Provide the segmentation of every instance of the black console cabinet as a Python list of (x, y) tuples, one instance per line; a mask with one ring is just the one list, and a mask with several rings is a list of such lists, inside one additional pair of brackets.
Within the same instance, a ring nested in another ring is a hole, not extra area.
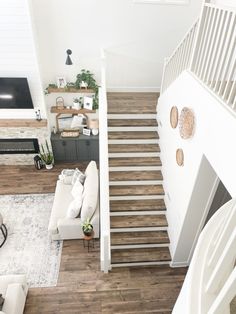
[(58, 134), (51, 134), (51, 140), (54, 157), (55, 161), (71, 162), (80, 161), (87, 161), (92, 160), (99, 161), (99, 136), (92, 136), (81, 135), (77, 138), (63, 138)]

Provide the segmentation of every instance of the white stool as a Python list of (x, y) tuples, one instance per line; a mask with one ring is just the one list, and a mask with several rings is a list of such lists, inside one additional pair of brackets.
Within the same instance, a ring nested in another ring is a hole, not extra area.
[(3, 218), (1, 214), (0, 215), (0, 229), (3, 235), (3, 240), (1, 244), (0, 243), (0, 248), (2, 247), (5, 242), (7, 238), (7, 229), (4, 223), (3, 222)]

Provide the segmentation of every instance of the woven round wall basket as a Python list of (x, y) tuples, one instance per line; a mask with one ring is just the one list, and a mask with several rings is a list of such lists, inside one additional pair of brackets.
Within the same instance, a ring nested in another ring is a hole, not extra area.
[(193, 136), (194, 131), (194, 127), (195, 123), (194, 114), (192, 110), (186, 107), (184, 107), (181, 112), (180, 114), (179, 123), (179, 130), (181, 138), (186, 139), (187, 139)]
[(184, 166), (184, 153), (182, 149), (180, 148), (176, 150), (176, 161), (179, 166)]
[(172, 128), (176, 128), (178, 124), (178, 108), (175, 106), (174, 105), (171, 109), (170, 114), (170, 123)]

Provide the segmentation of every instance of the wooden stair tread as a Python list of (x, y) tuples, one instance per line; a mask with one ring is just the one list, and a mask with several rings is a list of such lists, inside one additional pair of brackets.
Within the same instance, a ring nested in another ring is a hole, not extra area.
[(133, 181), (152, 180), (163, 180), (162, 174), (161, 171), (155, 170), (157, 171), (119, 171), (111, 172), (109, 173), (109, 177), (110, 181)]
[(108, 139), (158, 139), (159, 137), (157, 132), (153, 131), (125, 131), (123, 132), (108, 132)]
[(110, 186), (110, 196), (119, 196), (138, 195), (164, 195), (164, 190), (162, 185), (139, 185), (135, 186), (129, 185), (125, 185), (123, 186)]
[(158, 244), (169, 243), (169, 239), (167, 231), (141, 231), (137, 232), (112, 232), (111, 235), (111, 245), (117, 245), (148, 244)]
[(160, 93), (158, 92), (122, 92), (108, 92), (107, 94), (107, 98), (110, 99), (119, 99), (117, 100), (125, 99), (123, 100), (130, 99), (157, 99), (160, 95)]
[(109, 153), (125, 153), (142, 152), (160, 152), (160, 149), (158, 144), (110, 144), (109, 143), (108, 148)]
[(111, 228), (130, 228), (149, 227), (165, 227), (169, 224), (167, 224), (166, 216), (164, 215), (132, 215), (128, 216), (124, 215), (126, 216), (111, 216), (110, 219), (111, 224)]
[(132, 211), (151, 211), (149, 210), (155, 211), (153, 210), (161, 211), (165, 211), (166, 209), (165, 204), (163, 199), (152, 200), (146, 199), (148, 200), (122, 200), (110, 201), (110, 211), (113, 212)]
[(154, 119), (108, 119), (108, 127), (124, 127), (141, 126), (156, 126), (158, 125), (156, 120)]
[(109, 161), (109, 166), (111, 167), (134, 166), (161, 166), (161, 161), (159, 157), (121, 157), (119, 158), (110, 158)]
[(160, 247), (158, 248), (142, 248), (128, 249), (112, 250), (111, 253), (111, 263), (123, 263), (142, 262), (155, 262), (170, 261), (171, 259), (170, 253), (168, 247)]

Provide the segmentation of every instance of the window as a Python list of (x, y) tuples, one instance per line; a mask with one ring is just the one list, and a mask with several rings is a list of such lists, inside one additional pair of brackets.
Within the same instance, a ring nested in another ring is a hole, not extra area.
[(185, 5), (189, 4), (189, 0), (132, 0), (135, 2), (133, 3), (142, 4), (156, 4), (173, 5)]

